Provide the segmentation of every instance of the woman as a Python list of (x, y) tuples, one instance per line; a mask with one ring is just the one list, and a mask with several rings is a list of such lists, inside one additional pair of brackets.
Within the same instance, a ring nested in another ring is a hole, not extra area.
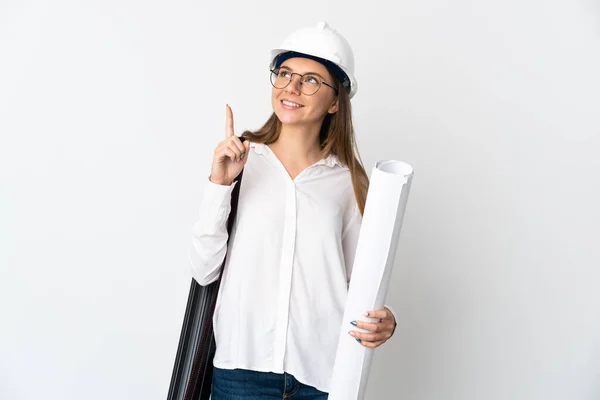
[[(355, 148), (350, 101), (357, 88), (353, 73), (353, 54), (346, 40), (324, 22), (314, 27), (300, 29), (288, 37), (280, 48), (272, 52), (271, 74), (273, 114), (260, 130), (243, 133), (244, 143), (235, 135), (231, 108), (226, 107), (226, 139), (216, 146), (209, 180), (206, 184), (200, 218), (194, 225), (190, 260), (194, 277), (203, 286), (219, 278), (221, 264), (227, 252), (226, 264), (213, 320), (217, 347), (214, 359), (213, 400), (254, 399), (326, 399), (334, 363), (337, 343), (368, 186), (368, 178)], [(364, 316), (380, 319), (379, 323), (348, 320), (349, 333), (357, 339), (357, 345), (373, 348), (379, 346), (393, 335), (395, 319), (389, 308), (381, 310), (370, 310)], [(243, 168), (244, 173), (239, 195), (238, 211), (229, 242), (226, 227), (234, 181)], [(362, 333), (352, 330), (353, 325), (371, 332)]]

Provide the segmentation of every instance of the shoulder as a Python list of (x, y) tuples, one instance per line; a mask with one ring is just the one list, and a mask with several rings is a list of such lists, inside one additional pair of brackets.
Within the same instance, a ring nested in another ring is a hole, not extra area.
[(329, 166), (335, 168), (339, 168), (345, 171), (349, 174), (350, 173), (349, 169), (346, 165), (342, 163), (338, 156), (332, 153), (325, 158), (325, 163)]
[(249, 141), (250, 143), (250, 150), (257, 154), (264, 154), (267, 149), (267, 145), (266, 144), (257, 142)]

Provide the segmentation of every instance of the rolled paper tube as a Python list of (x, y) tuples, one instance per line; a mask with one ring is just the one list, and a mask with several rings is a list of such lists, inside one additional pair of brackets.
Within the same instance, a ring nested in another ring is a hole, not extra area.
[(375, 349), (364, 347), (348, 334), (349, 330), (366, 331), (351, 326), (349, 321), (358, 320), (378, 323), (378, 319), (363, 317), (364, 311), (382, 309), (384, 305), (398, 245), (398, 241), (413, 175), (413, 168), (406, 163), (392, 160), (377, 161), (373, 168), (355, 256), (346, 304), (337, 349), (329, 395), (328, 400), (363, 400)]

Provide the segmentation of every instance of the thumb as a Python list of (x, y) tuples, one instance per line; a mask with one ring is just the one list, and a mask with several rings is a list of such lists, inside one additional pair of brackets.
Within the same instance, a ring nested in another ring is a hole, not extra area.
[(243, 160), (245, 165), (246, 161), (247, 162), (250, 150), (250, 142), (247, 140), (246, 139), (243, 143), (243, 145), (245, 149), (245, 155)]

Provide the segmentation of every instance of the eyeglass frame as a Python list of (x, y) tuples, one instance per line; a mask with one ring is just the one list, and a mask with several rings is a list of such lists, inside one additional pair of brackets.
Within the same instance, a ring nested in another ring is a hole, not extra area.
[(329, 87), (335, 91), (337, 96), (339, 93), (338, 89), (331, 85), (325, 82), (321, 76), (315, 73), (310, 72), (305, 74), (301, 74), (293, 72), (287, 67), (278, 67), (270, 70), (270, 72), (278, 77), (278, 72), (283, 68), (288, 71), (291, 75), (289, 80), (287, 84), (280, 88), (276, 87), (270, 78), (272, 86), (278, 89), (283, 89), (287, 87), (291, 83), (293, 79), (293, 75), (298, 75), (300, 78), (300, 85), (302, 85), (302, 78), (306, 75), (314, 75), (320, 78), (319, 81), (320, 82), (319, 86), (314, 93), (310, 94), (306, 94), (300, 89), (301, 93), (307, 96), (311, 96), (315, 94), (320, 90), (321, 84), (323, 84)]

